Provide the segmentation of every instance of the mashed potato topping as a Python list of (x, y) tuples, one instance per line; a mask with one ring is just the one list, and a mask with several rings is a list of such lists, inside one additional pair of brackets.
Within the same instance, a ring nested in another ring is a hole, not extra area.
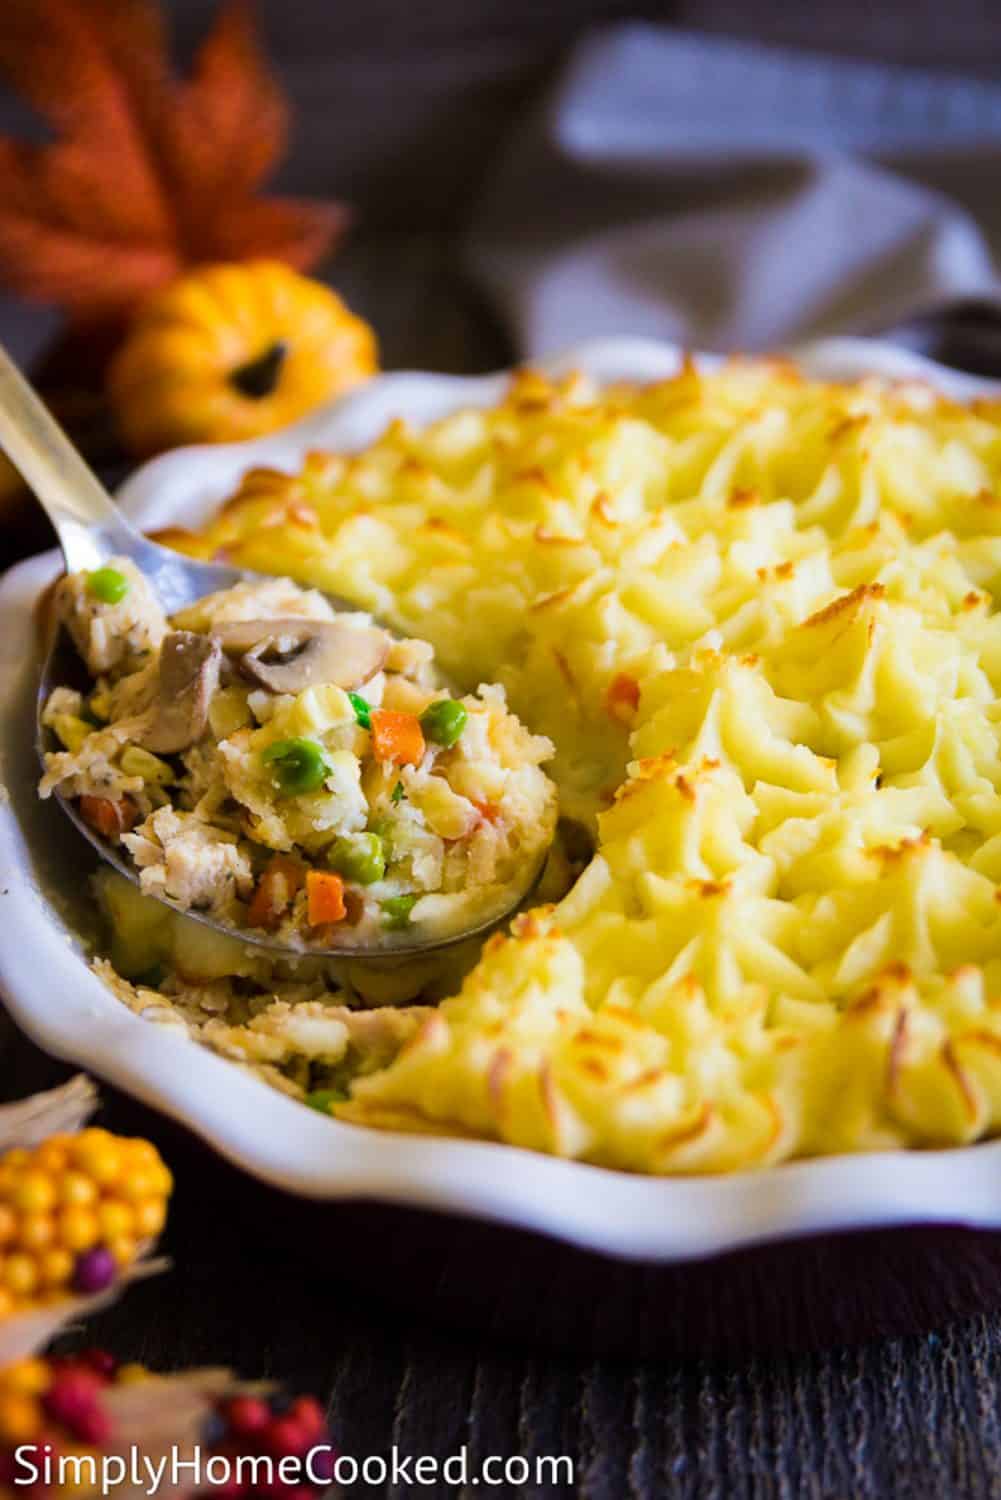
[(521, 374), (497, 409), (462, 411), (420, 432), (398, 423), (360, 455), (313, 455), (297, 476), (255, 470), (202, 537), (174, 533), (175, 545), (340, 592), (432, 643), (442, 664), (462, 685), (501, 681), (513, 711), (553, 743), (562, 810), (593, 830), (598, 852), (562, 901), (518, 918), (510, 935), (493, 937), (455, 994), (422, 1016), (397, 1051), (355, 1078), (337, 1115), (374, 1126), (473, 1134), (628, 1169), (652, 1172), (720, 1171), (818, 1152), (969, 1142), (1001, 1128), (1001, 615), (1001, 405), (958, 406), (921, 385), (811, 383), (786, 364), (758, 359), (642, 387), (595, 390), (586, 381)]

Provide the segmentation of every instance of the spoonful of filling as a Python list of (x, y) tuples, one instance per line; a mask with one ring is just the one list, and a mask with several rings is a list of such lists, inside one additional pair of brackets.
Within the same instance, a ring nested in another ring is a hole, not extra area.
[(68, 574), (58, 585), (54, 607), (90, 679), (83, 687), (53, 686), (44, 699), (41, 722), (59, 746), (45, 749), (41, 796), (57, 793), (148, 894), (272, 947), (355, 954), (423, 949), (462, 938), (499, 920), (519, 902), (541, 868), (556, 824), (556, 793), (540, 764), (553, 752), (549, 740), (533, 735), (507, 710), (502, 689), (483, 685), (473, 694), (454, 696), (439, 682), (428, 643), (394, 637), (364, 614), (336, 612), (323, 595), (280, 578), (245, 581), (208, 595), (167, 618), (147, 580), (124, 555), (95, 570)]

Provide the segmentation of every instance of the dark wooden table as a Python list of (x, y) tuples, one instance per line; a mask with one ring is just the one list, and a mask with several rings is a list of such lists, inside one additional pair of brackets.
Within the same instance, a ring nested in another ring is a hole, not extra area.
[[(937, 1497), (1001, 1496), (1001, 1317), (987, 1317), (907, 1340), (726, 1366), (704, 1362), (653, 1365), (562, 1357), (431, 1327), (421, 1318), (419, 1285), (405, 1314), (354, 1288), (341, 1269), (335, 1213), (315, 1225), (262, 1223), (262, 1190), (204, 1151), (180, 1139), (151, 1112), (108, 1089), (101, 1118), (110, 1128), (158, 1139), (179, 1173), (165, 1244), (176, 1269), (139, 1289), (85, 1331), (120, 1354), (161, 1368), (224, 1361), (249, 1376), (273, 1376), (326, 1397), (336, 1443), (349, 1454), (427, 1453), (442, 1458), (468, 1443), (474, 1467), (485, 1455), (570, 1455), (578, 1494), (596, 1500), (658, 1500), (662, 1497)], [(502, 364), (509, 355), (503, 334), (457, 270), (452, 220), (474, 191), (509, 121), (540, 83), (581, 22), (663, 13), (686, 25), (991, 74), (1001, 45), (1001, 18), (981, 0), (956, 0), (946, 25), (931, 1), (875, 7), (861, 0), (824, 8), (756, 4), (541, 0), (435, 0), (417, 7), (376, 0), (364, 6), (289, 6), (286, 0), (263, 0), (269, 37), (301, 112), (332, 166), (328, 182), (298, 156), (285, 176), (290, 188), (343, 191), (362, 203), (368, 227), (335, 264), (332, 279), (380, 329), (386, 363), (468, 371)], [(0, 1097), (14, 1097), (57, 1082), (70, 1071), (30, 1045), (0, 1013)], [(206, 0), (176, 0), (183, 43), (207, 12)], [(34, 327), (17, 308), (0, 328), (30, 347)], [(445, 1495), (455, 1490), (402, 1485), (388, 1490), (359, 1487), (351, 1493)], [(14, 545), (24, 549), (46, 539), (42, 526), (29, 526)], [(545, 1496), (559, 1491), (531, 1483), (494, 1492)]]

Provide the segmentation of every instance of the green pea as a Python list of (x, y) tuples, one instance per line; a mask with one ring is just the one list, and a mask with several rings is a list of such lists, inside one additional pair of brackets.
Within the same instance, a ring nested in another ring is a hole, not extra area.
[(461, 703), (450, 699), (443, 699), (434, 702), (427, 707), (420, 718), (420, 723), (426, 738), (446, 748), (454, 746), (462, 735), (468, 720), (468, 712)]
[(303, 1102), (309, 1107), (322, 1113), (329, 1114), (331, 1105), (337, 1102), (342, 1102), (348, 1098), (347, 1090), (334, 1088), (313, 1090), (305, 1095)]
[(87, 574), (87, 588), (89, 593), (101, 602), (112, 605), (121, 602), (129, 592), (130, 586), (129, 580), (119, 570), (106, 566)]
[(366, 730), (371, 728), (371, 706), (366, 699), (356, 692), (348, 692), (348, 697), (354, 710), (357, 723)]
[(381, 841), (383, 854), (387, 864), (392, 860), (393, 856), (392, 842), (393, 838), (393, 820), (388, 817), (375, 819), (371, 830)]
[(314, 792), (321, 787), (329, 771), (329, 767), (322, 746), (315, 741), (303, 738), (276, 741), (262, 752), (262, 760), (273, 767), (274, 786), (283, 796), (296, 796)]
[(385, 875), (386, 859), (381, 838), (376, 833), (362, 832), (337, 837), (328, 854), (328, 862), (331, 868), (348, 880), (365, 885), (374, 883)]
[(406, 928), (410, 923), (412, 910), (418, 899), (417, 895), (403, 895), (388, 898), (381, 903), (381, 908), (383, 916), (383, 925), (390, 930), (400, 930)]

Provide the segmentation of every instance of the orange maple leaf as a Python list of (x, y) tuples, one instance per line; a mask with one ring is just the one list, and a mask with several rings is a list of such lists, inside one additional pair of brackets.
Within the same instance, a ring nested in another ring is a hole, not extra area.
[(231, 0), (220, 9), (187, 80), (176, 79), (169, 65), (162, 17), (154, 0), (0, 0), (0, 66), (24, 98), (51, 124), (56, 139), (41, 145), (0, 137), (0, 281), (22, 295), (61, 305), (74, 321), (114, 320), (152, 290), (195, 263), (262, 256), (280, 259), (302, 270), (313, 266), (344, 232), (350, 214), (341, 204), (258, 196), (260, 186), (285, 151), (288, 109), (258, 47), (246, 0)]

